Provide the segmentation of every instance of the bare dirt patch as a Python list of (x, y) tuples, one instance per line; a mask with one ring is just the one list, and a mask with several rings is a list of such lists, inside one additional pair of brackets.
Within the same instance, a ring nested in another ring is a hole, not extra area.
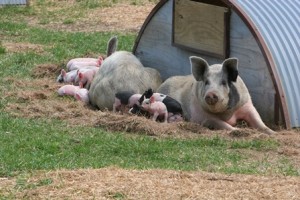
[(72, 21), (72, 23), (65, 23), (67, 16), (65, 16), (55, 21), (51, 21), (50, 23), (40, 23), (39, 19), (35, 18), (26, 18), (29, 25), (46, 28), (54, 30), (66, 31), (87, 32), (108, 32), (112, 31), (137, 32), (139, 31), (147, 16), (155, 5), (152, 3), (146, 3), (142, 5), (131, 5), (124, 3), (114, 4), (112, 7), (102, 7), (90, 9), (88, 13), (85, 13), (85, 16)]
[[(16, 188), (17, 182), (16, 178), (0, 178), (0, 190), (4, 195), (15, 194), (17, 199), (299, 199), (300, 193), (300, 177), (241, 175), (226, 175), (217, 173), (195, 172), (185, 172), (169, 170), (129, 170), (112, 167), (100, 169), (89, 169), (46, 171), (33, 172), (26, 183), (29, 187), (20, 189)], [(56, 92), (62, 84), (54, 82), (62, 66), (50, 64), (35, 66), (32, 72), (33, 80), (18, 80), (10, 78), (6, 80), (11, 85), (12, 89), (3, 91), (3, 99), (12, 97), (18, 101), (8, 104), (5, 110), (16, 116), (32, 118), (53, 118), (66, 121), (69, 126), (75, 126), (79, 125), (100, 127), (110, 131), (119, 131), (131, 134), (143, 134), (159, 138), (169, 137), (186, 138), (209, 137), (217, 134), (221, 137), (234, 140), (263, 140), (272, 137), (280, 143), (279, 149), (269, 153), (274, 160), (283, 155), (291, 159), (295, 167), (300, 168), (300, 142), (299, 131), (293, 130), (279, 130), (275, 136), (268, 136), (252, 129), (242, 128), (238, 131), (234, 132), (221, 131), (213, 132), (196, 124), (185, 122), (170, 124), (162, 124), (154, 122), (144, 117), (113, 113), (109, 111), (100, 111), (68, 97), (59, 97)], [(36, 24), (38, 20), (31, 20), (32, 24), (49, 28), (71, 31), (83, 31), (124, 30), (130, 31), (139, 29), (154, 5), (139, 7), (123, 4), (110, 8), (100, 8), (87, 18), (70, 25), (60, 23)], [(23, 44), (3, 43), (10, 52), (27, 51), (43, 52), (42, 47), (29, 44)], [(252, 152), (252, 159), (261, 159), (262, 155), (256, 152)]]
[(40, 54), (44, 52), (43, 48), (45, 48), (41, 45), (34, 44), (28, 43), (15, 43), (7, 42), (3, 42), (2, 44), (8, 52), (16, 53), (28, 51), (32, 51)]

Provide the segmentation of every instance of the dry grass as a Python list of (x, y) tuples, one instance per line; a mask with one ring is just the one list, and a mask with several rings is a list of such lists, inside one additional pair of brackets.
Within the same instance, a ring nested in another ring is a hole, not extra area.
[[(139, 5), (130, 5), (127, 3), (121, 3), (115, 4), (111, 7), (97, 7), (89, 10), (89, 12), (78, 14), (75, 13), (79, 11), (76, 11), (73, 7), (72, 9), (73, 4), (71, 2), (68, 6), (71, 8), (67, 9), (66, 6), (66, 2), (61, 5), (67, 14), (61, 16), (54, 21), (52, 21), (49, 23), (41, 23), (40, 21), (41, 19), (29, 17), (25, 19), (28, 24), (36, 27), (40, 27), (47, 28), (53, 30), (57, 30), (83, 32), (97, 32), (124, 31), (128, 32), (129, 31), (137, 32), (141, 27), (143, 23), (147, 16), (145, 14), (150, 12), (155, 5), (152, 3), (146, 2)], [(64, 23), (68, 18), (72, 18), (72, 15), (84, 15), (81, 17), (74, 17), (77, 19), (70, 22), (72, 23)], [(48, 8), (48, 11), (54, 11), (60, 7), (56, 4), (55, 7)], [(42, 10), (37, 12), (44, 12)]]
[[(293, 199), (298, 199), (300, 192), (300, 179), (295, 177), (265, 177), (250, 175), (229, 175), (201, 172), (187, 172), (167, 170), (127, 170), (114, 167), (108, 167), (110, 168), (94, 169), (63, 170), (47, 172), (43, 171), (37, 172), (27, 181), (26, 185), (37, 185), (44, 180), (51, 180), (51, 184), (31, 189), (20, 190), (17, 194), (16, 199), (268, 199), (272, 200)], [(6, 187), (6, 194), (14, 185), (14, 180), (4, 179), (0, 183)]]

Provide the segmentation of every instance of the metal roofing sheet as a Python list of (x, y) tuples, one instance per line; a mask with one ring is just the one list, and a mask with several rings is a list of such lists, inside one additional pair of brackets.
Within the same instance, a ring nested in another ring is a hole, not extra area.
[(25, 0), (0, 0), (0, 5), (15, 5), (26, 4), (27, 1)]
[(294, 0), (236, 0), (235, 2), (239, 4), (239, 7), (243, 9), (243, 11), (247, 13), (264, 39), (273, 58), (277, 72), (280, 78), (287, 102), (290, 119), (292, 127), (300, 127), (300, 8), (300, 1)]

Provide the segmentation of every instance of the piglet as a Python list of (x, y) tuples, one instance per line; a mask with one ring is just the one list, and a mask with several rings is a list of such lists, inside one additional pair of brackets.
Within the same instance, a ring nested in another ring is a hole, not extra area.
[(119, 110), (123, 110), (122, 111), (126, 108), (124, 107), (132, 108), (135, 104), (139, 104), (139, 100), (142, 95), (140, 94), (136, 94), (132, 92), (126, 91), (120, 91), (122, 92), (117, 92), (115, 95), (115, 100), (113, 106), (113, 112), (115, 112)]
[(64, 85), (58, 89), (58, 94), (61, 96), (66, 96), (64, 95), (72, 96), (78, 100), (82, 101), (86, 103), (90, 102), (89, 101), (88, 94), (88, 90), (84, 88), (81, 88), (81, 86), (68, 85)]
[(91, 83), (93, 79), (99, 68), (98, 67), (90, 66), (89, 67), (82, 69), (77, 70), (77, 74), (76, 81), (77, 82), (80, 84), (82, 84), (84, 88), (89, 89)]
[(89, 103), (89, 101), (88, 90), (85, 88), (80, 88), (80, 89), (76, 91), (74, 97), (79, 101), (81, 101), (85, 103)]
[(138, 103), (135, 104), (131, 107), (133, 108), (130, 108), (128, 112), (129, 114), (140, 115), (149, 117), (149, 113), (141, 108), (141, 105)]
[(98, 59), (94, 58), (76, 58), (72, 59), (68, 62), (66, 66), (69, 72), (70, 71), (76, 70), (78, 69), (85, 68), (87, 66), (93, 66), (100, 67), (103, 61), (102, 55), (101, 57), (100, 55)]
[(71, 85), (65, 85), (61, 87), (58, 90), (58, 94), (61, 96), (67, 95), (71, 96), (75, 96), (76, 92), (81, 88), (79, 86)]
[(181, 105), (178, 101), (171, 97), (167, 95), (160, 93), (154, 93), (152, 89), (150, 88), (146, 91), (145, 91), (139, 101), (141, 103), (146, 97), (146, 99), (151, 97), (152, 96), (154, 97), (155, 101), (159, 101), (164, 103), (166, 106), (169, 113), (172, 113), (172, 115), (178, 114), (182, 115), (183, 111)]
[(184, 120), (182, 114), (174, 114), (169, 112), (168, 115), (168, 122), (171, 123), (176, 122), (180, 122)]
[(68, 72), (67, 72), (63, 69), (62, 69), (60, 74), (57, 78), (57, 82), (64, 83), (70, 83), (77, 84), (76, 79), (77, 75), (77, 71), (76, 70)]
[(152, 89), (147, 89), (149, 90), (145, 91), (139, 100), (139, 104), (134, 104), (132, 108), (129, 111), (130, 114), (142, 115), (147, 116), (149, 113), (142, 108), (141, 106), (144, 99), (148, 99), (152, 96), (153, 97), (155, 101), (159, 101), (164, 103), (166, 105), (168, 112), (168, 123), (177, 122), (183, 121), (181, 104), (179, 102), (172, 98), (168, 96), (161, 93), (153, 93)]
[(156, 121), (157, 117), (160, 116), (164, 116), (164, 123), (167, 123), (168, 115), (168, 113), (167, 108), (165, 104), (159, 101), (155, 101), (155, 99), (152, 95), (150, 98), (151, 99), (145, 99), (142, 103), (142, 108), (147, 111), (151, 114), (153, 115), (152, 121)]

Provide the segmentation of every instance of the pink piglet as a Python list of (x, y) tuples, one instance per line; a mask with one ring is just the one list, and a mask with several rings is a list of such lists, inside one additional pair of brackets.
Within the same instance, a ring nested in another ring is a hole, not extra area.
[(58, 90), (58, 94), (61, 96), (67, 95), (71, 96), (75, 96), (76, 92), (81, 88), (79, 86), (71, 85), (65, 85), (61, 87)]
[(76, 82), (77, 82), (85, 88), (89, 89), (91, 83), (93, 79), (99, 68), (97, 67), (88, 67), (90, 68), (82, 69), (81, 69), (77, 71), (77, 75)]
[(159, 101), (155, 101), (155, 97), (153, 96), (151, 96), (150, 99), (145, 99), (142, 103), (142, 108), (147, 111), (151, 114), (153, 115), (153, 120), (156, 121), (157, 117), (160, 116), (164, 116), (164, 122), (167, 123), (168, 116), (168, 112), (165, 104)]
[(81, 86), (68, 85), (64, 85), (58, 89), (58, 94), (61, 96), (66, 96), (64, 95), (72, 96), (76, 99), (84, 102), (87, 103), (89, 102), (88, 91), (87, 89), (83, 88), (81, 88)]
[(74, 83), (74, 84), (76, 83), (77, 71), (73, 71), (67, 72), (63, 69), (62, 69), (60, 74), (57, 78), (57, 82), (64, 83)]
[(89, 103), (89, 101), (88, 90), (85, 88), (80, 88), (80, 89), (76, 91), (75, 96), (76, 99), (80, 101), (83, 101), (85, 103)]
[(70, 71), (85, 68), (89, 66), (91, 66), (100, 67), (103, 61), (103, 59), (100, 55), (98, 59), (92, 58), (78, 58), (70, 60), (67, 64), (67, 68), (69, 72)]

